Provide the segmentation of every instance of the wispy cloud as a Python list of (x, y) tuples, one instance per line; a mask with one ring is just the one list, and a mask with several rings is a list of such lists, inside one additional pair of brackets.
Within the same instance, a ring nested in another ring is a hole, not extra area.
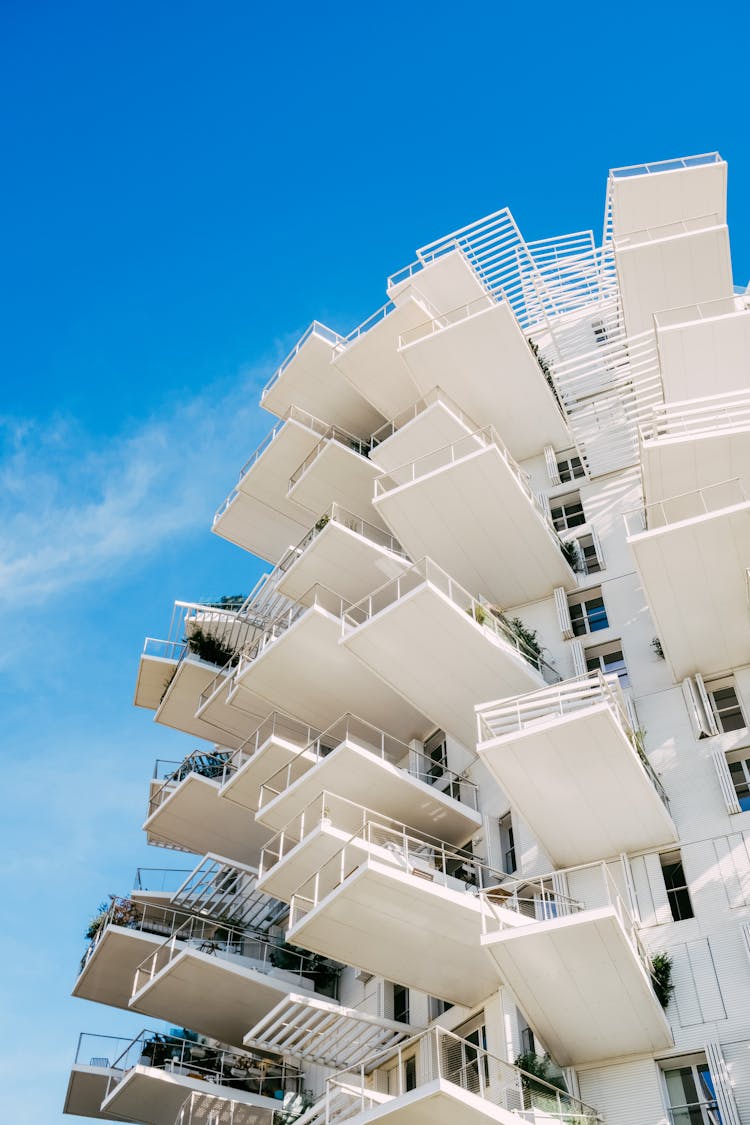
[(4, 545), (0, 565), (0, 605), (39, 603), (54, 594), (116, 572), (156, 552), (166, 542), (208, 527), (212, 512), (230, 488), (240, 463), (258, 441), (265, 423), (257, 412), (258, 380), (251, 371), (222, 394), (204, 394), (179, 405), (163, 417), (149, 418), (136, 428), (103, 442), (72, 417), (57, 417), (42, 424), (32, 419), (0, 417), (0, 523)]

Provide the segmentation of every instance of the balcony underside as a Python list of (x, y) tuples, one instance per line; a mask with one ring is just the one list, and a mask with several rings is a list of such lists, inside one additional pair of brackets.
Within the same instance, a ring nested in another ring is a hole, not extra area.
[(134, 974), (140, 963), (162, 945), (167, 936), (167, 932), (162, 936), (110, 924), (77, 980), (72, 991), (73, 996), (121, 1008), (127, 1008), (132, 990)]
[[(287, 497), (289, 477), (320, 441), (322, 426), (314, 429), (290, 418), (281, 427), (262, 453), (241, 478), (237, 487), (241, 493), (261, 502), (288, 520), (297, 523), (310, 523), (306, 509)], [(325, 424), (331, 424), (324, 414)]]
[(259, 791), (262, 783), (300, 754), (302, 748), (273, 734), (258, 749), (235, 773), (231, 774), (221, 790), (221, 797), (237, 804), (254, 813), (258, 809)]
[(666, 402), (677, 402), (704, 396), (708, 388), (715, 394), (745, 390), (748, 385), (748, 371), (750, 367), (750, 313), (742, 307), (734, 312), (697, 319), (697, 310), (685, 310), (685, 323), (658, 327), (657, 334), (661, 372)]
[(501, 302), (402, 347), (401, 351), (422, 396), (438, 385), (480, 426), (493, 425), (515, 457), (522, 460), (540, 453), (546, 444), (561, 449), (571, 445), (571, 436), (541, 369), (509, 306)]
[(648, 504), (739, 477), (746, 489), (750, 487), (750, 429), (746, 422), (732, 431), (727, 422), (720, 432), (661, 438), (643, 442), (641, 448), (641, 460), (645, 498)]
[[(227, 675), (204, 702), (198, 701), (197, 718), (219, 730), (231, 733), (234, 737), (231, 745), (236, 746), (241, 744), (253, 730), (257, 728), (270, 711), (267, 701), (248, 691), (244, 692), (241, 699), (233, 698), (234, 680)], [(222, 741), (226, 744), (228, 735), (224, 734)]]
[(583, 864), (622, 853), (651, 850), (676, 840), (674, 823), (628, 739), (605, 702), (564, 716), (552, 716), (520, 731), (479, 744), (478, 751), (487, 768), (538, 839), (556, 867), (565, 867)]
[(220, 782), (194, 773), (187, 776), (149, 817), (144, 824), (144, 829), (155, 842), (162, 841), (198, 855), (214, 853), (251, 866), (257, 864), (260, 850), (269, 838), (271, 832), (257, 822), (250, 811), (220, 797)]
[(363, 436), (373, 432), (383, 419), (366, 399), (353, 387), (332, 362), (333, 344), (313, 332), (302, 345), (271, 388), (263, 395), (262, 406), (281, 418), (294, 405), (327, 422)]
[(156, 711), (165, 692), (174, 674), (177, 664), (177, 660), (150, 656), (145, 654), (140, 657), (133, 705)]
[(291, 991), (304, 991), (306, 985), (296, 976), (276, 969), (273, 976), (241, 964), (239, 960), (232, 961), (205, 953), (193, 948), (184, 948), (131, 998), (130, 1008), (154, 1018), (192, 1029), (202, 1034), (239, 1047), (246, 1032)]
[[(474, 707), (479, 700), (522, 694), (545, 686), (541, 674), (508, 644), (474, 621), (468, 613), (450, 601), (434, 586), (426, 582), (345, 635), (343, 646), (408, 700), (464, 746), (472, 746), (476, 739)], [(391, 731), (393, 727), (381, 716), (380, 722)]]
[(423, 738), (435, 728), (416, 708), (385, 683), (339, 643), (340, 623), (338, 618), (317, 608), (311, 608), (252, 662), (238, 678), (231, 698), (241, 707), (243, 693), (250, 691), (253, 695), (262, 696), (270, 705), (265, 711), (280, 710), (323, 730), (349, 711), (375, 726), (385, 728), (396, 737), (408, 742), (413, 738)]
[(338, 353), (335, 361), (337, 367), (362, 396), (368, 399), (384, 418), (392, 418), (419, 398), (419, 392), (398, 352), (400, 335), (422, 323), (430, 316), (427, 310), (410, 295), (404, 294), (398, 307), (382, 318)]
[(715, 226), (667, 237), (624, 245), (616, 244), (615, 259), (627, 334), (631, 336), (653, 329), (653, 313), (731, 296), (733, 289), (728, 231), (726, 226)]
[(477, 274), (463, 254), (457, 249), (441, 255), (415, 273), (388, 286), (388, 297), (399, 305), (413, 287), (440, 313), (446, 313), (485, 295), (486, 291)]
[(750, 563), (750, 503), (746, 502), (699, 518), (687, 520), (633, 536), (629, 540), (658, 635), (678, 681), (697, 672), (706, 675), (745, 665), (750, 654), (746, 573)]
[(75, 1064), (71, 1070), (63, 1110), (64, 1114), (90, 1118), (99, 1118), (107, 1120), (128, 1120), (128, 1118), (109, 1112), (103, 1112), (101, 1108), (110, 1078), (116, 1079), (121, 1072), (102, 1067)]
[(554, 587), (575, 587), (575, 578), (556, 540), (495, 445), (490, 445), (379, 496), (373, 504), (413, 558), (430, 557), (466, 588), (500, 605), (520, 605), (550, 596)]
[[(526, 1116), (519, 1118), (518, 1112), (512, 1112), (455, 1084), (441, 1080), (435, 1080), (429, 1083), (419, 1085), (416, 1089), (348, 1118), (347, 1125), (369, 1125), (376, 1122), (382, 1122), (386, 1125), (480, 1125), (484, 1122), (494, 1122), (500, 1125), (518, 1125)], [(557, 1117), (537, 1111), (529, 1114), (528, 1119), (538, 1123), (559, 1121)]]
[(366, 457), (336, 440), (331, 439), (297, 480), (289, 486), (289, 496), (316, 514), (323, 512), (334, 502), (355, 515), (387, 531), (387, 527), (373, 509), (374, 480), (379, 471), (376, 465)]
[(344, 526), (337, 520), (331, 520), (302, 552), (284, 575), (278, 586), (279, 593), (296, 601), (303, 601), (304, 595), (317, 584), (324, 586), (350, 602), (356, 601), (391, 578), (395, 577), (411, 564), (403, 557)]
[(577, 1065), (605, 1059), (666, 1050), (673, 1044), (669, 1026), (647, 976), (612, 907), (607, 907), (567, 917), (505, 930), (482, 939), (487, 951), (494, 957), (502, 979), (515, 996), (530, 1025), (559, 1065)]
[(135, 1066), (111, 1092), (102, 1108), (111, 1116), (145, 1125), (174, 1125), (182, 1105), (193, 1091), (229, 1099), (267, 1111), (271, 1113), (279, 1108), (279, 1102), (271, 1098), (259, 1096), (228, 1085), (206, 1081), (199, 1070), (191, 1071), (189, 1065), (182, 1068), (184, 1073), (171, 1072), (146, 1066)]
[(247, 727), (241, 735), (227, 726), (195, 716), (201, 694), (216, 677), (219, 669), (216, 665), (208, 663), (188, 654), (180, 662), (154, 717), (154, 721), (205, 740), (233, 748), (237, 747), (253, 727)]
[[(228, 541), (270, 563), (277, 561), (290, 545), (300, 541), (308, 529), (311, 520), (310, 513), (300, 513), (299, 518), (294, 518), (242, 492), (238, 492), (231, 503), (215, 521), (212, 527), (213, 532)], [(286, 495), (287, 481), (282, 496)]]
[(693, 166), (631, 176), (616, 176), (610, 181), (612, 194), (613, 228), (616, 237), (682, 220), (695, 219), (707, 215), (717, 215), (722, 222), (726, 222), (726, 199), (727, 165), (723, 160)]
[[(293, 892), (318, 871), (342, 849), (361, 826), (361, 811), (353, 810), (350, 824), (340, 812), (335, 825), (326, 820), (307, 833), (301, 842), (286, 852), (283, 858), (267, 871), (258, 881), (258, 889), (282, 902), (290, 903)], [(366, 858), (367, 853), (365, 844), (353, 840), (351, 847)]]
[(464, 890), (450, 890), (431, 881), (435, 873), (426, 868), (411, 867), (408, 873), (397, 866), (398, 857), (394, 856), (394, 866), (369, 858), (288, 931), (287, 941), (447, 1001), (473, 1007), (499, 988), (497, 969), (481, 944), (481, 907), (478, 898)]
[[(271, 827), (280, 828), (289, 823), (321, 792), (330, 792), (448, 843), (463, 844), (482, 826), (482, 819), (479, 813), (442, 792), (437, 785), (431, 785), (351, 741), (345, 741), (261, 810), (257, 818)], [(445, 778), (441, 784), (447, 788), (449, 782)]]
[(444, 448), (476, 431), (479, 427), (453, 409), (447, 401), (435, 401), (374, 448), (370, 457), (384, 473), (408, 464), (424, 456)]

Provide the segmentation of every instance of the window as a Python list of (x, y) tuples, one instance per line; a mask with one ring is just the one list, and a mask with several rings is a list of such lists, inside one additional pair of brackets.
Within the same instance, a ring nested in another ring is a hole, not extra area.
[(721, 732), (728, 732), (743, 729), (747, 725), (739, 702), (732, 675), (718, 679), (706, 681), (705, 685), (712, 711), (718, 727)]
[(570, 452), (562, 455), (556, 459), (557, 470), (561, 482), (566, 483), (585, 476), (585, 471), (583, 465), (579, 456)]
[(553, 525), (558, 532), (583, 525), (586, 521), (579, 493), (575, 492), (559, 497), (550, 500), (550, 509)]
[(609, 624), (602, 594), (600, 588), (594, 588), (572, 596), (568, 600), (572, 628), (575, 636), (580, 636), (607, 628)]
[(606, 326), (603, 319), (599, 318), (592, 321), (591, 324), (593, 330), (596, 343), (601, 346), (607, 343), (609, 338)]
[(456, 1052), (454, 1076), (448, 1079), (473, 1092), (482, 1092), (489, 1083), (489, 1069), (487, 1051), (486, 1030), (483, 1013), (456, 1029), (455, 1033), (463, 1042), (454, 1045), (460, 1049)]
[(684, 920), (694, 917), (689, 891), (685, 878), (680, 851), (674, 851), (660, 855), (660, 862), (671, 913), (674, 921)]
[(429, 784), (434, 784), (442, 778), (447, 768), (447, 746), (445, 734), (441, 729), (432, 734), (424, 744), (425, 759), (429, 759), (430, 764), (425, 763), (427, 774), (425, 779)]
[(746, 747), (727, 756), (728, 765), (737, 798), (742, 811), (750, 811), (750, 750)]
[(584, 573), (588, 575), (599, 572), (604, 568), (603, 561), (596, 543), (592, 534), (587, 534), (579, 537), (577, 541), (583, 558), (584, 568)]
[(416, 1076), (416, 1056), (412, 1055), (404, 1061), (404, 1083), (406, 1092), (410, 1091), (416, 1088), (417, 1083)]
[(450, 1003), (439, 998), (433, 997), (428, 997), (428, 1016), (430, 1021), (435, 1020), (452, 1006)]
[(670, 1109), (670, 1117), (672, 1125), (721, 1125), (721, 1119), (716, 1100), (713, 1081), (706, 1061), (697, 1060), (688, 1064), (664, 1069), (664, 1077)]
[(626, 690), (629, 686), (629, 679), (622, 651), (620, 647), (620, 641), (615, 641), (608, 644), (599, 646), (585, 650), (586, 664), (587, 671), (600, 671), (606, 675), (617, 674), (621, 688)]
[(409, 989), (397, 984), (393, 984), (393, 1018), (396, 1022), (409, 1023)]
[(519, 1034), (520, 1053), (525, 1054), (536, 1054), (536, 1046), (534, 1034), (521, 1012), (517, 1010), (517, 1014)]
[(511, 811), (499, 819), (502, 860), (502, 869), (507, 874), (513, 874), (517, 869), (514, 835)]

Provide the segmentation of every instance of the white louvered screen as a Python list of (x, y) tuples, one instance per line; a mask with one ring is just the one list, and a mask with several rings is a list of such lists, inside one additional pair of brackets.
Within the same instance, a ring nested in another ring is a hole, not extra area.
[(744, 947), (749, 960), (750, 960), (750, 923), (744, 921), (741, 925), (741, 929)]
[(572, 658), (574, 675), (579, 676), (585, 675), (587, 671), (585, 653), (581, 642), (577, 640), (573, 640), (570, 644), (570, 649)]
[(730, 1079), (722, 1051), (718, 1041), (710, 1041), (705, 1044), (706, 1058), (713, 1083), (718, 1108), (721, 1119), (723, 1125), (741, 1125), (740, 1117), (738, 1112)]
[(561, 481), (558, 468), (556, 455), (553, 447), (548, 445), (544, 447), (544, 453), (548, 476), (553, 485), (559, 485)]
[(688, 677), (682, 681), (681, 686), (683, 696), (695, 737), (700, 738), (706, 737), (711, 733), (704, 715), (702, 705), (694, 681)]
[(589, 532), (591, 535), (598, 562), (602, 570), (605, 569), (605, 561), (600, 539), (594, 525), (589, 525)]
[(725, 754), (719, 750), (714, 750), (711, 755), (722, 795), (728, 813), (733, 814), (739, 813), (741, 809), (734, 786)]
[(708, 729), (711, 735), (716, 735), (720, 733), (702, 676), (696, 672), (694, 679), (699, 698), (701, 702), (704, 712)]
[(558, 587), (553, 590), (558, 619), (562, 637), (567, 640), (572, 639), (574, 635), (569, 607), (567, 598), (564, 587)]

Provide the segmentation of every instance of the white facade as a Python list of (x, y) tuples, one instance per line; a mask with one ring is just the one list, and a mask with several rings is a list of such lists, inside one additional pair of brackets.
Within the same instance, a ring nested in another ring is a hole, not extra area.
[[(710, 154), (609, 173), (602, 245), (588, 231), (528, 244), (505, 209), (419, 250), (416, 262), (388, 279), (388, 303), (347, 337), (315, 322), (271, 379), (260, 402), (280, 419), (215, 517), (214, 531), (275, 565), (242, 605), (177, 606), (168, 638), (145, 643), (134, 701), (164, 723), (206, 741), (189, 759), (156, 770), (145, 825), (150, 843), (193, 855), (180, 877), (114, 902), (85, 956), (74, 994), (182, 1025), (197, 1034), (156, 1057), (153, 1045), (76, 1058), (65, 1110), (164, 1125), (208, 1122), (410, 1123), (602, 1119), (612, 1125), (750, 1125), (750, 297), (733, 286), (726, 219), (726, 163)], [(564, 1076), (565, 1093), (513, 1068), (548, 1054), (547, 1076)], [(666, 960), (675, 988), (665, 1008), (656, 994)]]

